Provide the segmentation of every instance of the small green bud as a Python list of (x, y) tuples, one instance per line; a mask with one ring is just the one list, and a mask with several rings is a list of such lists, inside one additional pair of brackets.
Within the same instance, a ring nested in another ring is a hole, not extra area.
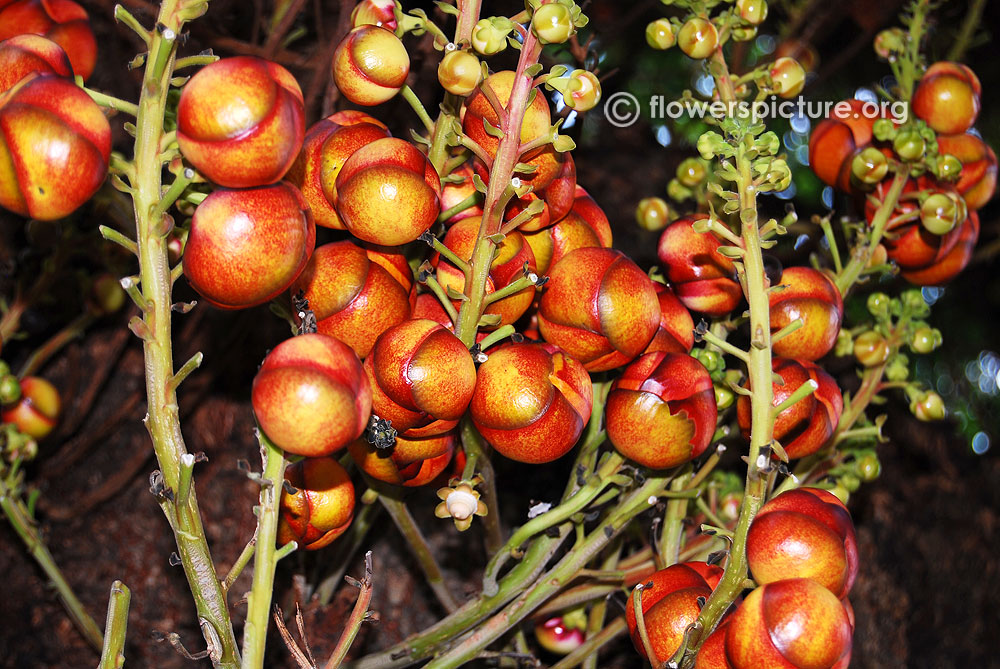
[(678, 166), (676, 170), (676, 177), (681, 184), (688, 188), (694, 188), (704, 182), (708, 175), (707, 166), (704, 161), (698, 158), (690, 157), (683, 160)]
[(926, 422), (934, 421), (943, 419), (946, 413), (945, 405), (940, 395), (933, 391), (925, 391), (914, 398), (910, 405), (911, 412), (918, 420)]
[(858, 477), (865, 482), (872, 482), (880, 476), (881, 468), (880, 461), (875, 453), (870, 452), (856, 460), (856, 468)]
[(665, 18), (661, 18), (648, 24), (645, 32), (647, 44), (654, 49), (661, 50), (665, 50), (671, 48), (676, 42), (676, 36), (672, 25), (669, 20)]
[(851, 165), (852, 175), (860, 182), (867, 185), (874, 185), (880, 182), (887, 175), (889, 166), (888, 161), (882, 152), (873, 147), (867, 147), (855, 155)]
[(915, 330), (913, 334), (909, 345), (912, 351), (919, 354), (926, 354), (931, 352), (941, 344), (942, 339), (940, 331), (927, 327), (920, 327)]
[(944, 154), (939, 156), (937, 164), (937, 175), (940, 179), (947, 180), (954, 180), (958, 178), (963, 167), (961, 162), (954, 156), (950, 154)]
[(0, 378), (0, 404), (5, 405), (10, 405), (18, 402), (21, 398), (21, 388), (17, 377), (11, 374), (6, 374)]
[(879, 318), (888, 315), (891, 298), (886, 294), (882, 292), (876, 292), (869, 295), (867, 302), (867, 307), (869, 311), (874, 317)]
[(840, 477), (838, 483), (850, 492), (855, 492), (860, 487), (861, 481), (855, 474), (845, 474)]
[(507, 18), (501, 21), (498, 16), (497, 20), (486, 18), (479, 20), (473, 28), (471, 42), (474, 49), (482, 55), (491, 56), (503, 51), (507, 46), (507, 37), (512, 27), (505, 30), (498, 24), (504, 21), (510, 22)]
[(881, 60), (894, 61), (899, 55), (905, 51), (908, 34), (898, 27), (888, 29), (884, 30), (877, 34), (874, 41), (874, 51)]
[(657, 197), (651, 197), (640, 200), (636, 210), (636, 218), (637, 222), (641, 228), (652, 231), (657, 231), (663, 229), (669, 223), (670, 213), (669, 207), (667, 202), (661, 198)]
[(888, 380), (895, 382), (905, 381), (909, 375), (908, 357), (901, 353), (897, 353), (886, 367), (885, 375)]
[(710, 373), (724, 368), (724, 361), (722, 355), (716, 351), (705, 349), (695, 349), (694, 355)]
[(675, 201), (680, 202), (689, 199), (693, 197), (693, 192), (684, 186), (683, 186), (677, 179), (672, 179), (668, 182), (667, 191), (668, 197)]
[(721, 384), (714, 384), (714, 392), (717, 408), (720, 411), (728, 408), (735, 402), (735, 393), (727, 387)]
[(926, 230), (936, 235), (945, 235), (965, 220), (958, 219), (960, 210), (954, 198), (945, 193), (935, 192), (928, 196), (921, 205), (920, 212), (921, 223)]
[(531, 27), (541, 43), (545, 44), (564, 43), (576, 31), (570, 9), (565, 5), (557, 3), (549, 3), (537, 8), (532, 16)]
[(872, 128), (873, 134), (876, 139), (880, 141), (888, 141), (895, 135), (895, 125), (888, 119), (879, 119), (874, 122)]
[(927, 147), (925, 138), (918, 132), (913, 130), (909, 130), (898, 133), (893, 141), (893, 149), (902, 160), (909, 162), (914, 162), (920, 160), (924, 155)]
[(737, 13), (742, 20), (754, 26), (760, 25), (766, 19), (768, 12), (768, 6), (766, 0), (737, 0), (735, 6)]

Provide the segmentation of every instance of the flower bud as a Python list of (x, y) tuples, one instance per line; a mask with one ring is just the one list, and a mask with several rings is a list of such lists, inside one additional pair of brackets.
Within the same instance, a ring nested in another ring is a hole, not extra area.
[(332, 69), (335, 82), (341, 93), (353, 103), (366, 106), (381, 104), (395, 96), (404, 84), (410, 68), (409, 56), (403, 43), (391, 30), (373, 25), (363, 25), (352, 30), (341, 42), (334, 55)]
[(438, 67), (438, 80), (442, 87), (448, 92), (461, 97), (467, 96), (477, 88), (482, 76), (482, 65), (476, 56), (467, 51), (454, 50), (445, 54)]
[(362, 0), (355, 7), (351, 15), (352, 28), (356, 28), (365, 25), (375, 25), (394, 31), (398, 28), (395, 16), (396, 0)]
[(277, 543), (283, 545), (295, 540), (305, 550), (317, 550), (328, 545), (347, 530), (352, 520), (355, 503), (354, 487), (345, 469), (332, 457), (305, 458), (287, 467), (285, 473), (285, 479), (296, 491), (292, 493), (282, 486)]
[(937, 192), (928, 196), (921, 205), (920, 212), (921, 224), (930, 232), (937, 235), (945, 235), (964, 221), (964, 213), (956, 201), (960, 196), (952, 194)]
[(584, 615), (583, 626), (575, 626), (563, 616), (555, 616), (543, 621), (539, 620), (534, 627), (535, 636), (541, 646), (547, 651), (560, 655), (566, 655), (580, 646), (586, 639), (586, 619)]
[(505, 30), (498, 26), (496, 21), (486, 18), (478, 21), (473, 29), (471, 41), (474, 49), (481, 54), (487, 56), (491, 56), (496, 54), (505, 49), (508, 43), (507, 36), (511, 32), (509, 28)]
[(665, 228), (658, 243), (658, 253), (659, 259), (676, 294), (688, 309), (715, 317), (725, 315), (734, 309), (742, 298), (742, 290), (735, 278), (735, 268), (732, 261), (717, 251), (721, 243), (711, 232), (701, 233), (695, 231), (693, 225), (696, 221), (706, 219), (707, 215), (695, 215), (679, 219)]
[(879, 150), (873, 147), (866, 147), (854, 156), (851, 166), (852, 176), (863, 184), (874, 185), (884, 179), (888, 172), (888, 161), (885, 155)]
[(20, 399), (14, 404), (5, 407), (2, 413), (2, 423), (13, 423), (21, 433), (37, 440), (44, 438), (56, 427), (61, 410), (61, 400), (58, 392), (52, 384), (43, 378), (28, 376), (20, 380)]
[(794, 97), (800, 93), (805, 83), (805, 70), (799, 62), (793, 58), (787, 57), (780, 57), (771, 65), (770, 76), (777, 89), (779, 97), (789, 99)]
[(670, 221), (670, 210), (666, 201), (658, 197), (651, 197), (640, 200), (636, 210), (636, 220), (640, 227), (646, 230), (653, 231), (657, 231), (663, 229)]
[(8, 373), (0, 377), (0, 404), (5, 406), (13, 404), (19, 401), (21, 397), (21, 389), (20, 384), (16, 376)]
[(766, 0), (737, 0), (735, 7), (740, 18), (750, 24), (756, 26), (761, 24), (766, 19), (768, 12), (768, 6)]
[(711, 21), (698, 17), (694, 17), (685, 22), (678, 33), (678, 46), (689, 57), (695, 59), (704, 59), (709, 57), (718, 46), (719, 39), (717, 29)]
[(575, 28), (570, 9), (565, 5), (555, 2), (542, 5), (535, 10), (532, 17), (531, 28), (542, 44), (563, 43), (575, 32)]
[(928, 327), (920, 327), (914, 331), (913, 335), (910, 342), (910, 347), (913, 352), (920, 354), (926, 354), (931, 352), (937, 348), (942, 343), (942, 337), (939, 330)]
[(944, 403), (939, 394), (933, 391), (926, 391), (915, 396), (911, 402), (909, 407), (911, 412), (918, 420), (926, 422), (941, 420), (945, 417), (946, 411)]
[(869, 452), (856, 460), (855, 464), (858, 475), (861, 480), (865, 482), (870, 482), (875, 480), (880, 476), (881, 470), (880, 462), (878, 457), (874, 452)]
[(884, 60), (893, 61), (901, 54), (905, 51), (907, 42), (909, 38), (908, 34), (902, 29), (898, 27), (894, 27), (882, 31), (877, 34), (874, 41), (874, 49), (878, 57)]
[(931, 65), (921, 79), (913, 93), (911, 107), (916, 116), (923, 120), (935, 131), (942, 134), (954, 134), (966, 132), (975, 122), (980, 110), (981, 85), (977, 76), (970, 68), (963, 64), (942, 61)]
[(704, 183), (708, 175), (708, 167), (705, 160), (698, 158), (690, 157), (683, 160), (678, 166), (676, 170), (676, 177), (681, 184), (688, 188), (694, 188)]
[(661, 18), (649, 23), (645, 32), (646, 40), (649, 46), (658, 50), (666, 50), (673, 46), (676, 42), (676, 38), (673, 27), (669, 20), (665, 18)]
[(897, 155), (903, 160), (909, 162), (914, 162), (921, 159), (924, 155), (926, 150), (926, 141), (916, 130), (898, 132), (893, 140), (893, 148)]
[(568, 107), (579, 112), (584, 112), (594, 108), (600, 101), (602, 92), (600, 83), (597, 77), (590, 71), (576, 68), (570, 75), (569, 94), (564, 96), (564, 101)]
[(884, 337), (874, 330), (870, 330), (861, 334), (855, 339), (853, 352), (856, 359), (865, 367), (875, 367), (885, 362), (888, 358), (890, 352), (888, 344)]
[(72, 79), (73, 70), (67, 55), (58, 44), (42, 36), (33, 34), (20, 34), (0, 42), (0, 93), (7, 91), (25, 76), (31, 73), (49, 74)]

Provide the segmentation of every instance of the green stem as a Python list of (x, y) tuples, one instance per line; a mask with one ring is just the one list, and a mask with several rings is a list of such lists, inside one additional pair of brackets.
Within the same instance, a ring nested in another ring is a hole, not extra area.
[[(171, 328), (171, 275), (168, 263), (167, 244), (160, 221), (150, 216), (161, 197), (163, 167), (159, 151), (177, 41), (184, 23), (183, 14), (191, 3), (184, 0), (163, 0), (157, 20), (158, 28), (150, 33), (150, 48), (143, 79), (136, 122), (137, 129), (134, 155), (135, 175), (132, 191), (137, 233), (136, 238), (143, 295), (150, 308), (144, 312), (143, 319), (148, 335), (143, 341), (146, 374), (147, 426), (165, 486), (168, 490), (176, 490), (179, 482), (181, 456), (187, 453), (179, 423), (176, 393), (170, 382), (173, 375)], [(179, 506), (166, 494), (159, 499), (160, 505), (171, 525), (211, 658), (216, 667), (233, 669), (239, 665), (239, 654), (224, 592), (213, 564), (193, 487), (185, 504)]]
[(35, 373), (56, 353), (69, 343), (83, 334), (87, 327), (94, 322), (95, 317), (92, 312), (86, 311), (54, 335), (46, 342), (32, 353), (21, 368), (17, 376), (22, 379)]
[(127, 628), (127, 620), (131, 594), (129, 588), (116, 579), (111, 587), (105, 630), (103, 649), (98, 669), (121, 669), (125, 663), (124, 650)]
[(28, 552), (45, 573), (51, 583), (55, 588), (64, 607), (88, 644), (99, 651), (103, 648), (103, 639), (101, 631), (75, 594), (56, 563), (39, 533), (35, 524), (23, 502), (7, 480), (0, 478), (0, 506), (14, 529), (25, 545)]
[(252, 585), (248, 598), (248, 610), (244, 631), (242, 669), (257, 669), (264, 666), (264, 655), (277, 559), (276, 552), (276, 539), (279, 520), (279, 506), (286, 463), (283, 451), (272, 443), (262, 432), (258, 431), (264, 465), (262, 482), (257, 510), (258, 521)]
[(454, 216), (478, 204), (482, 200), (482, 196), (477, 190), (460, 202), (442, 212), (437, 219), (439, 223), (444, 223)]
[(400, 91), (403, 97), (410, 105), (424, 126), (427, 131), (433, 133), (435, 129), (435, 123), (430, 117), (423, 104), (416, 95), (414, 91), (407, 85), (403, 85)]
[(577, 545), (552, 568), (522, 593), (501, 612), (478, 626), (471, 634), (426, 665), (426, 669), (452, 669), (460, 666), (476, 657), (479, 653), (567, 585), (583, 567), (611, 542), (637, 515), (649, 509), (666, 485), (666, 478), (652, 477), (636, 489), (618, 506), (614, 509), (582, 543)]
[(900, 195), (908, 177), (908, 172), (905, 167), (899, 167), (884, 200), (875, 213), (873, 220), (868, 244), (860, 244), (854, 249), (850, 261), (837, 276), (835, 282), (839, 291), (845, 296), (861, 275), (869, 263), (873, 251), (880, 241), (885, 231), (887, 223), (899, 200)]
[(488, 554), (495, 554), (503, 544), (503, 533), (500, 523), (499, 499), (497, 494), (495, 473), (487, 452), (488, 446), (467, 416), (461, 423), (461, 441), (467, 457), (476, 457), (478, 472), (483, 481), (480, 487), (482, 500), (488, 509), (488, 513), (483, 519), (485, 530), (485, 545)]
[(981, 24), (983, 11), (986, 5), (986, 0), (972, 0), (961, 27), (953, 42), (945, 60), (956, 62), (961, 61), (970, 44), (976, 30)]
[(624, 463), (624, 459), (615, 452), (608, 456), (594, 475), (590, 477), (586, 484), (569, 499), (558, 506), (530, 520), (515, 531), (505, 545), (495, 553), (493, 558), (487, 566), (484, 575), (483, 592), (488, 596), (497, 593), (497, 577), (500, 570), (512, 555), (516, 554), (521, 546), (531, 538), (569, 519), (575, 514), (583, 510), (609, 485), (615, 483), (612, 479)]
[[(664, 521), (664, 527), (661, 535), (656, 557), (658, 567), (663, 568), (677, 563), (684, 532), (683, 522), (687, 515), (689, 499), (678, 496), (670, 499), (667, 503)], [(691, 478), (691, 474), (677, 475), (671, 482), (670, 490), (674, 492), (680, 492), (684, 490)]]
[(80, 88), (96, 103), (100, 106), (116, 110), (130, 115), (136, 118), (139, 110), (138, 105), (88, 88), (80, 84)]
[(365, 558), (365, 574), (362, 580), (353, 582), (360, 587), (360, 593), (340, 639), (334, 651), (323, 669), (339, 669), (359, 631), (362, 624), (368, 617), (368, 610), (373, 594), (372, 551), (367, 551)]
[[(751, 344), (748, 351), (748, 380), (751, 391), (751, 433), (744, 495), (729, 557), (722, 579), (702, 609), (689, 638), (683, 665), (690, 666), (702, 644), (741, 591), (748, 572), (745, 544), (750, 525), (765, 498), (768, 476), (759, 470), (768, 464), (774, 424), (773, 419), (772, 359), (768, 289), (768, 281), (764, 268), (758, 223), (757, 192), (753, 178), (751, 161), (741, 143), (735, 159), (737, 173), (736, 184), (740, 205), (741, 235), (745, 252), (741, 277), (749, 308)], [(717, 87), (724, 102), (732, 100), (732, 85), (721, 49), (716, 49), (712, 64)]]
[(386, 494), (380, 492), (379, 500), (387, 511), (407, 543), (422, 569), (429, 585), (444, 609), (449, 613), (455, 612), (458, 606), (444, 580), (443, 574), (422, 532), (410, 513), (405, 503)]
[(505, 116), (501, 124), (503, 133), (490, 172), (490, 179), (484, 203), (484, 211), (477, 240), (471, 258), (472, 273), (466, 280), (465, 293), (469, 299), (462, 304), (454, 333), (470, 348), (474, 343), (479, 320), (483, 312), (487, 281), (496, 246), (489, 237), (499, 232), (502, 220), (504, 196), (514, 174), (514, 170), (519, 158), (521, 128), (527, 106), (527, 98), (533, 88), (532, 78), (525, 74), (525, 70), (537, 62), (542, 48), (531, 30), (525, 35)]

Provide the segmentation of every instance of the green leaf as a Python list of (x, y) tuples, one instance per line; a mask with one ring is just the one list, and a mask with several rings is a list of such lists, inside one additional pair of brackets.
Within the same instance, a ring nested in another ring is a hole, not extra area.
[(529, 77), (533, 78), (539, 74), (543, 70), (544, 66), (540, 63), (535, 63), (529, 67), (524, 70), (524, 74)]
[(472, 178), (473, 184), (476, 190), (484, 194), (487, 192), (487, 187), (480, 176), (477, 174), (473, 174)]
[(482, 119), (484, 127), (486, 133), (491, 136), (502, 139), (504, 135), (503, 131), (499, 127), (493, 126), (485, 117)]
[(459, 10), (454, 6), (449, 3), (445, 2), (441, 0), (435, 0), (435, 4), (439, 10), (446, 14), (457, 16), (461, 15), (460, 14)]

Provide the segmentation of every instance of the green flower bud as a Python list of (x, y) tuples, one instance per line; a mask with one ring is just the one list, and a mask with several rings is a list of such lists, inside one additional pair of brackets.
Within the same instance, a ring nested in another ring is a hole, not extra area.
[(735, 393), (729, 388), (721, 384), (714, 384), (714, 392), (717, 408), (720, 411), (728, 408), (735, 402)]
[(667, 191), (668, 197), (673, 200), (679, 202), (689, 199), (693, 197), (693, 192), (684, 186), (676, 179), (672, 179), (668, 182)]
[(921, 354), (928, 354), (941, 345), (942, 339), (940, 331), (927, 327), (920, 327), (915, 330), (909, 344), (911, 350), (916, 353)]
[(880, 462), (876, 454), (872, 452), (869, 452), (856, 460), (856, 468), (858, 477), (865, 482), (872, 482), (880, 476), (881, 468)]
[(903, 354), (897, 353), (886, 367), (885, 375), (887, 379), (894, 382), (905, 381), (909, 375), (908, 358)]
[(717, 29), (711, 21), (695, 16), (684, 23), (678, 34), (678, 46), (689, 57), (697, 60), (708, 58), (718, 46), (719, 41)]
[(766, 19), (768, 12), (768, 6), (766, 0), (737, 0), (735, 6), (737, 13), (742, 20), (754, 26), (760, 25)]
[(869, 311), (874, 317), (879, 318), (888, 315), (891, 299), (888, 295), (882, 292), (876, 292), (869, 295), (867, 302), (867, 307)]
[(954, 156), (950, 154), (944, 154), (939, 156), (937, 164), (937, 175), (940, 179), (947, 180), (954, 180), (958, 178), (963, 167), (961, 162)]
[(737, 42), (744, 42), (752, 40), (757, 34), (758, 30), (756, 26), (738, 26), (733, 26), (730, 33), (733, 40)]
[(898, 133), (893, 141), (893, 149), (902, 160), (909, 162), (914, 162), (919, 160), (924, 156), (926, 149), (926, 141), (919, 132), (911, 130)]
[(850, 492), (855, 492), (860, 487), (861, 481), (855, 474), (845, 474), (839, 478), (838, 483)]
[(878, 57), (882, 59), (891, 61), (896, 59), (899, 55), (905, 51), (908, 34), (901, 28), (896, 27), (884, 30), (877, 34), (874, 41), (874, 49)]
[(880, 141), (886, 141), (892, 138), (895, 133), (895, 127), (891, 120), (887, 119), (879, 119), (874, 122), (872, 128), (873, 134), (876, 139)]
[(707, 166), (701, 159), (690, 157), (683, 160), (678, 166), (676, 170), (676, 177), (681, 184), (689, 188), (693, 188), (703, 183), (706, 179), (708, 175)]
[(496, 21), (489, 19), (480, 19), (473, 28), (471, 42), (474, 49), (479, 53), (486, 56), (492, 56), (504, 50), (508, 46), (507, 37), (511, 28), (504, 29), (498, 26)]
[(658, 50), (666, 50), (673, 46), (676, 42), (676, 36), (672, 25), (669, 20), (665, 18), (661, 18), (648, 24), (646, 30), (646, 40), (649, 46)]
[(21, 399), (21, 388), (17, 377), (11, 374), (7, 374), (0, 378), (0, 404), (7, 405), (13, 404), (17, 402)]
[(571, 11), (566, 5), (555, 3), (550, 3), (538, 7), (532, 16), (531, 27), (541, 43), (545, 44), (564, 43), (575, 31)]
[(640, 200), (636, 210), (636, 220), (640, 227), (647, 230), (654, 231), (663, 229), (669, 222), (670, 211), (667, 202), (661, 198), (657, 197), (651, 197)]
[(863, 333), (856, 338), (854, 342), (854, 354), (856, 359), (865, 367), (874, 367), (883, 363), (888, 359), (889, 353), (889, 347), (887, 342), (883, 336), (874, 330), (870, 330)]
[(880, 182), (887, 175), (889, 165), (887, 159), (883, 153), (874, 147), (867, 147), (855, 155), (851, 165), (852, 175), (860, 182), (867, 185), (874, 185)]
[(926, 422), (934, 421), (943, 419), (946, 413), (945, 405), (940, 395), (933, 391), (925, 391), (914, 398), (910, 405), (911, 412), (918, 420)]
[(921, 205), (920, 212), (921, 223), (926, 230), (936, 235), (945, 235), (962, 222), (958, 218), (960, 210), (955, 200), (946, 193), (936, 192), (928, 196)]
[(564, 101), (568, 107), (579, 112), (588, 111), (596, 106), (600, 100), (602, 92), (599, 80), (592, 72), (581, 69), (576, 69), (569, 76), (570, 81), (567, 88), (568, 94), (564, 94)]

